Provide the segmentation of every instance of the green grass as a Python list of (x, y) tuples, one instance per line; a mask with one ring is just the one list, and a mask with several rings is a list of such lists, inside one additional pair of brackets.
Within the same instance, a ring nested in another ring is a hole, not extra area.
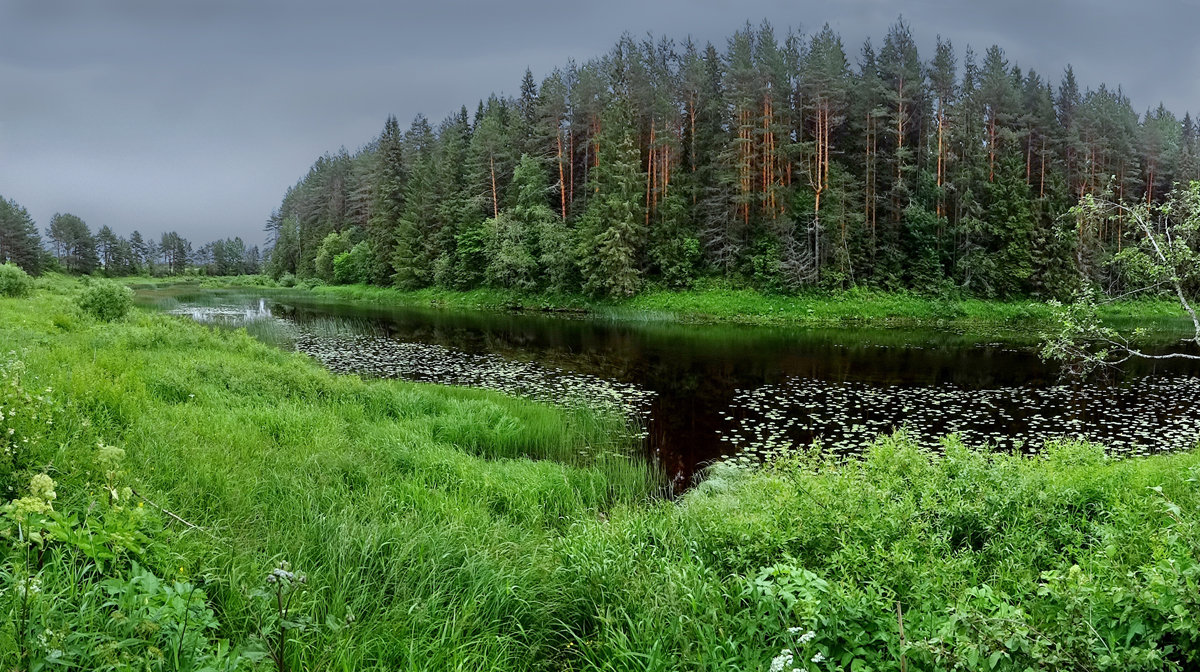
[[(29, 298), (0, 298), (0, 347), (25, 363), (24, 374), (4, 371), (1, 400), (21, 413), (3, 421), (34, 441), (19, 446), (12, 463), (0, 463), (0, 484), (23, 496), (31, 475), (46, 472), (58, 482), (55, 509), (78, 519), (39, 548), (21, 546), (11, 507), (0, 514), (0, 662), (20, 669), (21, 640), (37, 662), (63, 651), (47, 669), (276, 669), (264, 654), (275, 627), (265, 576), (281, 559), (308, 576), (292, 610), (286, 653), (291, 670), (765, 670), (781, 648), (797, 648), (796, 668), (816, 669), (921, 669), (1091, 670), (1194, 669), (1200, 662), (1200, 456), (1193, 453), (1112, 462), (1094, 445), (1065, 443), (1038, 459), (976, 452), (950, 439), (943, 454), (924, 453), (902, 435), (882, 438), (860, 461), (784, 456), (763, 468), (729, 465), (714, 468), (705, 483), (674, 502), (653, 498), (654, 478), (638, 461), (612, 455), (626, 444), (620, 422), (472, 390), (333, 376), (303, 357), (270, 348), (249, 337), (142, 310), (107, 325), (90, 320), (74, 306), (74, 283), (43, 279)], [(18, 596), (25, 571), (37, 572), (42, 586), (26, 612)], [(97, 440), (127, 451), (119, 469), (104, 461)], [(17, 637), (27, 612), (42, 639)], [(201, 528), (193, 529), (158, 511), (157, 504)], [(815, 633), (802, 646), (789, 627)], [(128, 483), (141, 495), (111, 497)], [(897, 603), (904, 614), (905, 644), (900, 641)]]
[[(764, 294), (752, 289), (734, 288), (715, 283), (702, 288), (679, 291), (652, 289), (625, 300), (597, 301), (580, 295), (534, 294), (491, 288), (457, 291), (436, 288), (408, 291), (364, 285), (316, 286), (295, 291), (306, 291), (318, 299), (333, 302), (478, 310), (506, 310), (584, 313), (625, 321), (661, 321), (786, 326), (941, 327), (998, 332), (1033, 332), (1055, 326), (1055, 312), (1050, 304), (1037, 300), (990, 300), (966, 298), (935, 298), (908, 293), (858, 289), (842, 292), (815, 292), (792, 296)], [(1133, 324), (1171, 332), (1191, 327), (1177, 301), (1167, 298), (1144, 298), (1114, 302), (1101, 307), (1100, 318), (1120, 326)], [(237, 278), (211, 278), (198, 284), (208, 287), (270, 286), (256, 275)]]

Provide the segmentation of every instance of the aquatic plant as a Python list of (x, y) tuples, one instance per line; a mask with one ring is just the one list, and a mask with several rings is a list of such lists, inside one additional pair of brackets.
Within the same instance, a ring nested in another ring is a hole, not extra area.
[(729, 455), (741, 453), (768, 455), (781, 450), (801, 449), (819, 441), (824, 449), (842, 453), (857, 453), (881, 436), (903, 428), (912, 440), (928, 447), (939, 447), (944, 436), (952, 434), (971, 444), (989, 444), (1000, 450), (1036, 453), (1048, 442), (1070, 437), (1103, 444), (1117, 455), (1141, 455), (1193, 448), (1200, 437), (1200, 380), (1194, 376), (1159, 376), (1137, 377), (1114, 385), (1084, 385), (1019, 386), (988, 389), (963, 389), (953, 385), (929, 386), (876, 385), (797, 378), (737, 393), (723, 419), (727, 426), (720, 430), (721, 440), (730, 446)]

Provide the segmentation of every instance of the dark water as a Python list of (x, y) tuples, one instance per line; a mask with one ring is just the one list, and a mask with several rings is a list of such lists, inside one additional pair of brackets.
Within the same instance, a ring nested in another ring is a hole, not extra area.
[(1116, 451), (1139, 454), (1194, 446), (1200, 429), (1200, 369), (1187, 363), (1136, 362), (1104, 378), (1081, 381), (1062, 377), (1057, 366), (1039, 360), (1036, 339), (996, 340), (947, 331), (848, 328), (802, 329), (625, 322), (526, 314), (353, 306), (321, 303), (301, 293), (143, 292), (142, 299), (203, 320), (242, 324), (311, 354), (334, 370), (455, 384), (479, 385), (562, 403), (622, 406), (645, 425), (647, 449), (683, 485), (707, 462), (742, 451), (757, 452), (818, 441), (831, 450), (854, 451), (879, 434), (903, 428), (930, 445), (951, 431), (972, 443), (990, 443), (1001, 449), (1037, 451), (1049, 437), (1077, 436), (1105, 442)]

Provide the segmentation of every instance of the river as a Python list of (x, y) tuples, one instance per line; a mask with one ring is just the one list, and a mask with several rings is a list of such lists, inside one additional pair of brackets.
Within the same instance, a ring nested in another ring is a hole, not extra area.
[(810, 446), (816, 440), (827, 450), (855, 453), (880, 434), (903, 428), (931, 448), (952, 431), (971, 444), (1033, 453), (1048, 439), (1079, 437), (1105, 443), (1116, 454), (1142, 454), (1193, 447), (1200, 435), (1200, 366), (1185, 362), (1134, 362), (1104, 376), (1083, 380), (1064, 376), (1057, 365), (1040, 360), (1035, 337), (1013, 336), (1001, 339), (935, 329), (792, 328), (678, 324), (567, 317), (543, 314), (386, 307), (327, 302), (302, 291), (203, 290), (178, 287), (139, 291), (139, 301), (205, 322), (245, 328), (268, 341), (310, 354), (334, 371), (494, 389), (564, 405), (580, 405), (624, 412), (643, 432), (646, 451), (683, 488), (703, 466), (725, 456)]

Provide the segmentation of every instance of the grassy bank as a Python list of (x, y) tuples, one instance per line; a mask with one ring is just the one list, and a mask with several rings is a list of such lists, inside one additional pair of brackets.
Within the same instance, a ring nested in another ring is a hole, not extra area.
[(606, 458), (620, 443), (620, 425), (482, 392), (330, 375), (300, 356), (274, 350), (242, 334), (210, 329), (164, 315), (140, 312), (113, 323), (96, 322), (74, 307), (74, 285), (55, 279), (26, 298), (0, 298), (0, 346), (8, 355), (0, 391), (12, 434), (0, 475), (7, 499), (24, 498), (0, 515), (0, 658), (6, 668), (201, 670), (266, 669), (313, 670), (765, 670), (784, 647), (793, 652), (792, 670), (999, 669), (1077, 670), (1190, 669), (1200, 663), (1200, 458), (1193, 453), (1112, 462), (1095, 446), (1066, 443), (1035, 459), (979, 453), (949, 440), (942, 456), (923, 452), (902, 436), (883, 438), (860, 460), (841, 462), (814, 456), (715, 468), (705, 483), (673, 503), (649, 497), (651, 478), (633, 461)]
[[(456, 291), (433, 288), (410, 291), (362, 285), (316, 285), (299, 289), (323, 300), (383, 305), (437, 307), (474, 310), (517, 310), (591, 314), (625, 320), (796, 326), (940, 327), (997, 331), (1034, 331), (1054, 326), (1055, 312), (1050, 304), (1036, 300), (1003, 301), (966, 298), (942, 299), (912, 294), (859, 289), (836, 293), (818, 292), (794, 296), (768, 295), (749, 289), (738, 289), (718, 285), (685, 291), (651, 290), (622, 301), (595, 301), (579, 295), (533, 294), (490, 288)], [(1116, 325), (1134, 324), (1167, 330), (1191, 328), (1177, 301), (1167, 298), (1145, 298), (1107, 303), (1100, 311), (1101, 318)], [(260, 276), (242, 276), (234, 278), (194, 278), (187, 281), (202, 287), (271, 287), (274, 282)], [(167, 285), (171, 279), (127, 278), (131, 286)]]

